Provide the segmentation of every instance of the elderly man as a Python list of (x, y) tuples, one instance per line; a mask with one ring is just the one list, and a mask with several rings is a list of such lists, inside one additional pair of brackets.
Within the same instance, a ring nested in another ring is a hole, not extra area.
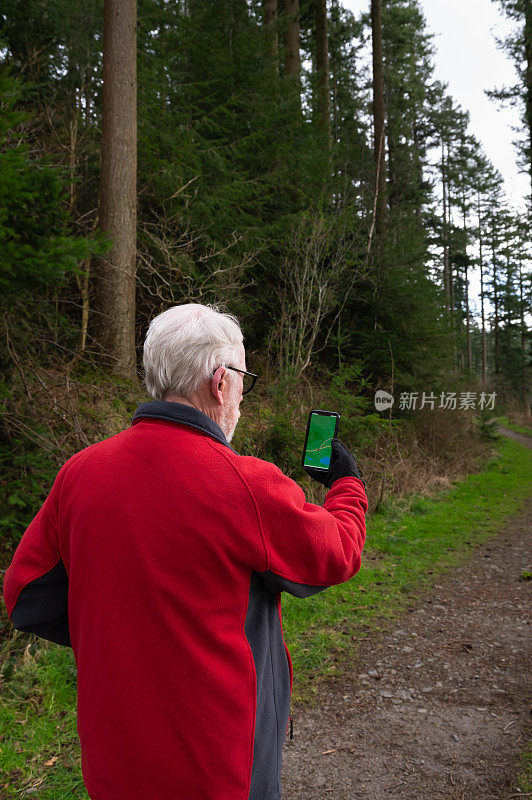
[(64, 464), (46, 501), (24, 535), (5, 578), (4, 597), (14, 626), (73, 648), (78, 670), (78, 723), (84, 780), (91, 800), (280, 800), (281, 752), (287, 727), (292, 679), (291, 661), (282, 637), (280, 591), (303, 598), (351, 578), (359, 570), (365, 534), (366, 494), (353, 457), (335, 440), (331, 466), (324, 479), (329, 488), (323, 507), (307, 503), (301, 488), (271, 463), (237, 454), (229, 444), (239, 417), (239, 404), (256, 377), (247, 372), (241, 331), (235, 319), (208, 307), (192, 304), (170, 308), (151, 322), (143, 349), (146, 384), (155, 401), (140, 405), (128, 430), (78, 452)]

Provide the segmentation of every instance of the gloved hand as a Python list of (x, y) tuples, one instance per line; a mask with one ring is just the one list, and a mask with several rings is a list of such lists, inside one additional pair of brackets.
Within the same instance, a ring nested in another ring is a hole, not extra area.
[(335, 481), (341, 478), (350, 476), (359, 478), (365, 484), (361, 476), (354, 458), (341, 441), (336, 438), (332, 440), (332, 451), (330, 467), (327, 471), (319, 470), (312, 467), (303, 467), (308, 475), (325, 486), (330, 489)]

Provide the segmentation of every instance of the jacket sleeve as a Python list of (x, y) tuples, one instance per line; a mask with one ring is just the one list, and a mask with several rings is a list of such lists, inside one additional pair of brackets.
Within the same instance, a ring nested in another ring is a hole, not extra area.
[[(348, 477), (337, 480), (328, 492), (323, 506), (308, 503), (301, 488), (272, 464), (268, 464), (269, 469), (260, 470), (253, 480), (254, 495), (265, 546), (267, 569), (260, 574), (264, 583), (271, 592), (286, 591), (298, 597), (307, 597), (333, 585), (345, 582), (359, 571), (365, 538), (365, 516), (368, 506), (364, 485), (358, 478)], [(262, 481), (258, 486), (257, 477)]]
[(40, 510), (23, 535), (4, 578), (3, 591), (7, 611), (15, 628), (22, 631), (29, 632), (62, 645), (71, 646), (68, 623), (68, 577), (59, 551), (58, 534), (58, 500), (65, 467), (59, 473), (49, 495)]

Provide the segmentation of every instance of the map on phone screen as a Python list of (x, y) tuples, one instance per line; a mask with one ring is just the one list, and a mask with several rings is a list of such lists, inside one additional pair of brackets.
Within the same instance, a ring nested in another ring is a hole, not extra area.
[(336, 417), (317, 414), (312, 414), (307, 444), (304, 461), (305, 466), (327, 469), (330, 465), (331, 454), (332, 452), (331, 443), (334, 436), (336, 424)]

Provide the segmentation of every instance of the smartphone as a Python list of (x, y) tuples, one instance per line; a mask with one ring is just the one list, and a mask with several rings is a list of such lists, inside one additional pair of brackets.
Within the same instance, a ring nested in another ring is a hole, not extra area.
[(319, 410), (314, 410), (309, 413), (302, 463), (303, 467), (310, 467), (325, 471), (329, 470), (332, 452), (331, 441), (337, 434), (340, 416), (338, 413)]

